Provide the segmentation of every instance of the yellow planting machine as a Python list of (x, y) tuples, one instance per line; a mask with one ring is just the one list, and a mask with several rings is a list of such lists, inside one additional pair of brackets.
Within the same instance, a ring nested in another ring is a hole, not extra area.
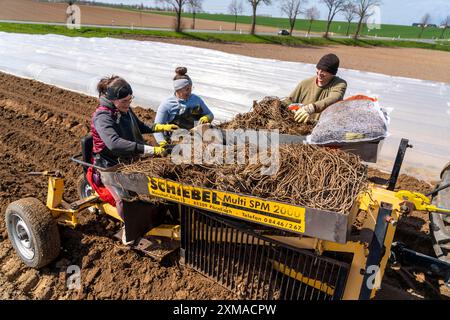
[[(450, 273), (447, 248), (450, 238), (443, 233), (436, 243), (442, 253), (441, 257), (435, 258), (418, 254), (393, 241), (397, 223), (405, 215), (414, 210), (428, 211), (436, 215), (432, 223), (440, 223), (441, 230), (449, 229), (448, 210), (439, 208), (449, 204), (448, 185), (450, 178), (450, 168), (444, 169), (441, 184), (433, 193), (434, 202), (424, 195), (407, 191), (393, 191), (409, 141), (402, 140), (390, 179), (384, 184), (372, 184), (368, 192), (359, 195), (351, 211), (344, 214), (273, 201), (251, 196), (198, 187), (136, 173), (127, 174), (100, 168), (103, 183), (125, 189), (130, 195), (130, 199), (124, 199), (125, 222), (119, 215), (115, 207), (100, 200), (83, 177), (80, 181), (80, 200), (69, 204), (63, 199), (64, 179), (58, 172), (33, 173), (48, 177), (48, 193), (46, 205), (34, 198), (26, 198), (11, 203), (6, 210), (6, 220), (9, 237), (20, 258), (30, 267), (40, 268), (52, 262), (59, 255), (60, 243), (57, 223), (74, 228), (78, 225), (77, 215), (86, 208), (124, 222), (128, 239), (135, 240), (133, 247), (157, 259), (179, 248), (181, 264), (192, 268), (233, 291), (239, 298), (256, 299), (290, 299), (294, 300), (329, 299), (370, 299), (375, 297), (388, 263), (417, 265), (448, 281)], [(86, 168), (90, 166), (89, 139), (82, 141), (84, 153), (72, 159)], [(352, 229), (355, 219), (365, 217), (359, 229)], [(136, 199), (135, 195), (150, 196), (160, 202)], [(137, 207), (146, 209), (146, 214), (135, 215)]]

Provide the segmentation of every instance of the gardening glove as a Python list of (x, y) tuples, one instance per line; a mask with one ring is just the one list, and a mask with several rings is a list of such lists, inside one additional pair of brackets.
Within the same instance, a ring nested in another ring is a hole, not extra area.
[(313, 104), (309, 104), (296, 111), (295, 115), (294, 116), (295, 121), (299, 122), (300, 123), (307, 123), (310, 118), (311, 115), (315, 112), (315, 108)]
[(160, 147), (154, 147), (154, 155), (165, 155), (166, 151), (165, 147), (158, 146)]
[(149, 145), (144, 145), (144, 155), (163, 155), (165, 152), (165, 148), (160, 146), (156, 147), (148, 146)]
[(154, 132), (171, 132), (178, 129), (180, 128), (177, 125), (173, 124), (154, 124), (153, 129)]
[(159, 146), (163, 148), (164, 148), (168, 145), (168, 141), (164, 140), (163, 139), (160, 143), (159, 141)]
[(204, 115), (206, 116), (202, 116), (199, 120), (200, 125), (201, 124), (209, 123), (213, 120), (212, 119), (211, 115)]

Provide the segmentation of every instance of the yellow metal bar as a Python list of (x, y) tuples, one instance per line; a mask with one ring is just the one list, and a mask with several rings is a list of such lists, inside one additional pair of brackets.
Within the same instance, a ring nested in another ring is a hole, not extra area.
[[(381, 261), (380, 262), (379, 269), (380, 275), (379, 273), (379, 278), (375, 277), (375, 281), (379, 280), (380, 282), (384, 275), (388, 260), (390, 256), (391, 251), (391, 247), (394, 237), (396, 228), (393, 224), (389, 224), (387, 230), (385, 239), (384, 244), (385, 249), (385, 253)], [(371, 294), (371, 299), (375, 298), (376, 292), (381, 288), (377, 286), (377, 285), (381, 286), (381, 283), (375, 283), (377, 284), (372, 291)]]
[(75, 212), (67, 212), (57, 220), (60, 222), (74, 229), (77, 227), (78, 223), (77, 216)]
[(300, 281), (304, 283), (309, 286), (313, 287), (329, 295), (333, 295), (334, 293), (334, 288), (318, 280), (304, 276), (303, 274), (294, 270), (279, 262), (270, 259), (271, 262), (274, 268), (274, 269), (287, 275), (290, 277)]
[(358, 300), (363, 281), (364, 276), (361, 271), (365, 269), (368, 254), (367, 245), (359, 242), (348, 242), (345, 244), (341, 244), (329, 242), (325, 242), (321, 245), (323, 245), (324, 251), (345, 252), (352, 253), (354, 254), (352, 262), (350, 268), (344, 293), (342, 299), (345, 300)]
[(95, 206), (102, 212), (118, 220), (123, 222), (123, 220), (120, 216), (116, 208), (108, 203), (101, 203)]
[(144, 236), (158, 236), (170, 238), (174, 240), (180, 240), (180, 225), (173, 225), (163, 224), (149, 230)]
[(413, 192), (405, 190), (400, 190), (394, 195), (401, 200), (406, 201), (413, 203), (416, 210), (421, 211), (426, 211), (446, 213), (450, 213), (449, 209), (440, 208), (436, 206), (431, 204), (431, 200), (426, 196), (422, 194), (417, 192)]
[[(49, 176), (48, 186), (47, 201), (46, 205), (52, 212), (57, 214), (57, 211), (53, 212), (53, 208), (54, 209), (58, 208), (61, 204), (63, 198), (64, 186), (64, 180), (60, 178), (50, 177)], [(55, 218), (59, 217), (55, 214)]]
[(397, 193), (371, 184), (368, 191), (364, 193), (359, 197), (360, 209), (366, 211), (372, 210), (380, 205), (381, 202), (384, 202), (392, 204), (393, 210), (400, 211), (400, 204), (404, 201), (397, 197)]
[(80, 211), (76, 210), (58, 208), (54, 208), (50, 210), (53, 216), (57, 219), (58, 223), (66, 225), (72, 228), (73, 229), (77, 227), (78, 223), (77, 214)]

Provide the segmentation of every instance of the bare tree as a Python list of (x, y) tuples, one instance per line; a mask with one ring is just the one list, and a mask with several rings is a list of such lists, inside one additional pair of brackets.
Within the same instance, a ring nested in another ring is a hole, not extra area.
[(363, 22), (364, 21), (368, 19), (373, 13), (371, 10), (373, 6), (376, 6), (381, 4), (381, 0), (355, 0), (356, 8), (356, 13), (359, 18), (357, 29), (354, 38), (358, 39), (361, 29)]
[(291, 36), (294, 28), (297, 18), (298, 15), (304, 13), (302, 10), (302, 6), (307, 3), (307, 0), (282, 0), (281, 7), (281, 11), (287, 15), (289, 19), (290, 28), (290, 32)]
[(427, 13), (422, 17), (421, 22), (421, 31), (418, 37), (419, 37), (419, 40), (422, 36), (423, 32), (425, 28), (429, 23), (431, 19), (431, 17), (429, 13)]
[(233, 1), (229, 4), (228, 9), (229, 13), (235, 16), (235, 25), (234, 29), (236, 32), (237, 28), (237, 21), (238, 15), (242, 14), (243, 12), (243, 6), (242, 1), (238, 2), (238, 0), (231, 0)]
[(167, 4), (170, 6), (172, 6), (175, 11), (177, 16), (176, 19), (175, 31), (177, 32), (181, 32), (181, 14), (183, 10), (183, 6), (187, 4), (188, 0), (157, 0), (157, 1), (162, 3)]
[(318, 10), (316, 6), (312, 6), (314, 7), (308, 8), (305, 12), (305, 16), (306, 18), (309, 22), (309, 28), (307, 34), (309, 36), (312, 26), (312, 24), (315, 20), (319, 19), (320, 15), (320, 11)]
[(337, 13), (338, 13), (343, 10), (344, 4), (345, 4), (345, 0), (322, 0), (320, 1), (326, 5), (328, 9), (327, 24), (326, 31), (324, 35), (325, 38), (329, 37), (328, 36), (330, 27), (333, 20)]
[(343, 10), (343, 14), (348, 24), (346, 35), (349, 36), (349, 32), (351, 24), (351, 23), (355, 18), (357, 14), (356, 11), (356, 5), (350, 1), (348, 1), (344, 6)]
[(265, 5), (270, 5), (272, 4), (272, 0), (246, 0), (251, 4), (252, 8), (252, 21), (251, 32), (250, 32), (253, 36), (255, 33), (256, 19), (256, 15), (257, 7), (262, 3), (267, 4)]
[(442, 28), (443, 26), (443, 30), (441, 35), (440, 38), (443, 39), (445, 34), (447, 28), (448, 29), (450, 26), (450, 15), (448, 16), (442, 21), (441, 26)]
[(195, 29), (195, 23), (196, 13), (201, 12), (202, 10), (202, 4), (203, 0), (187, 0), (187, 5), (193, 15), (193, 18), (192, 29)]

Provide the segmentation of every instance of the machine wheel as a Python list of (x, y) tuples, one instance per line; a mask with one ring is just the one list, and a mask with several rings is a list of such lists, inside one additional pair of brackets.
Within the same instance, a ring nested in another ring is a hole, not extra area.
[(13, 247), (21, 259), (27, 266), (35, 268), (40, 268), (45, 266), (51, 262), (59, 255), (60, 249), (60, 238), (57, 223), (46, 206), (36, 198), (24, 198), (11, 203), (6, 210), (5, 219), (8, 235)]
[[(94, 194), (94, 190), (88, 182), (84, 174), (81, 174), (77, 179), (77, 189), (80, 200), (88, 197)], [(98, 213), (98, 209), (89, 206), (88, 211), (92, 213)]]
[(88, 182), (84, 174), (81, 174), (77, 179), (77, 188), (78, 194), (80, 199), (86, 198), (90, 196), (94, 193), (94, 191)]
[[(442, 260), (450, 263), (450, 215), (446, 215), (432, 212), (430, 214), (431, 229), (433, 237), (433, 246), (437, 257)], [(432, 202), (439, 207), (446, 208), (450, 208), (450, 187), (439, 192)], [(450, 162), (444, 169), (441, 174), (441, 179), (440, 185), (445, 185), (450, 183)]]

